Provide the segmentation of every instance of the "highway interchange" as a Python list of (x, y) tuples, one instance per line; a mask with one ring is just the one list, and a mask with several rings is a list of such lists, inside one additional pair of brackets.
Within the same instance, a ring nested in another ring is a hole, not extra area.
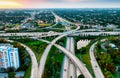
[[(33, 52), (30, 48), (25, 45), (21, 43), (21, 45), (25, 47), (25, 48), (28, 52), (29, 53), (32, 60), (32, 67), (31, 74), (31, 78), (42, 78), (43, 73), (44, 71), (46, 60), (50, 50), (53, 45), (55, 46), (62, 51), (65, 55), (63, 63), (62, 68), (61, 78), (76, 78), (76, 69), (79, 69), (80, 73), (84, 75), (85, 78), (93, 78), (91, 74), (83, 63), (75, 56), (74, 46), (74, 44), (75, 46), (73, 37), (67, 37), (66, 48), (63, 47), (55, 43), (59, 40), (64, 37), (69, 36), (67, 35), (76, 36), (88, 36), (92, 35), (96, 36), (103, 35), (120, 35), (120, 32), (113, 32), (115, 31), (107, 32), (103, 32), (105, 31), (99, 32), (91, 32), (91, 30), (87, 32), (84, 32), (88, 30), (79, 30), (80, 28), (80, 26), (76, 24), (75, 24), (77, 27), (76, 29), (72, 30), (71, 31), (70, 26), (65, 26), (65, 27), (67, 31), (62, 33), (53, 32), (51, 33), (43, 32), (39, 33), (41, 32), (24, 33), (1, 33), (0, 35), (1, 37), (5, 36), (9, 37), (7, 36), (25, 36), (32, 37), (44, 42), (48, 43), (48, 45), (44, 51), (44, 52), (41, 58), (39, 64), (37, 61), (35, 56)], [(91, 65), (92, 65), (95, 76), (95, 78), (104, 78), (103, 73), (102, 73), (100, 68), (95, 58), (94, 53), (94, 47), (96, 43), (94, 43), (91, 47), (89, 53), (90, 51)], [(58, 22), (58, 20), (63, 22), (67, 22), (69, 24), (73, 24), (75, 23), (72, 23), (60, 17), (53, 12), (51, 13), (54, 15), (56, 19), (56, 23), (55, 26)], [(40, 38), (45, 37), (49, 37), (52, 36), (58, 36), (55, 39), (50, 42), (45, 40), (40, 39)]]

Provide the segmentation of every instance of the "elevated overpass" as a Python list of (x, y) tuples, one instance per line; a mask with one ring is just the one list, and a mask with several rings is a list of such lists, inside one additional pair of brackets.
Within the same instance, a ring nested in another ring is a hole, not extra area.
[[(83, 63), (74, 55), (69, 51), (63, 47), (57, 44), (53, 44), (55, 46), (62, 51), (65, 55), (71, 59), (71, 60), (75, 65), (75, 66), (79, 67), (78, 68), (84, 76), (86, 78), (94, 78), (92, 76)], [(48, 41), (40, 39), (41, 41), (52, 44)]]
[[(21, 33), (0, 33), (0, 37), (4, 37), (17, 36), (21, 36), (34, 37), (44, 38), (45, 37), (53, 37), (51, 36), (55, 37), (53, 36), (58, 36), (62, 34), (66, 34), (66, 32), (62, 33), (52, 32), (53, 33), (46, 32), (40, 33), (42, 32), (31, 32), (23, 33), (25, 32)], [(103, 36), (116, 35), (120, 35), (120, 32), (116, 31), (117, 32), (112, 31), (108, 32), (83, 32), (82, 30), (80, 31), (74, 31), (74, 33), (71, 33), (70, 36), (98, 36), (102, 35)]]

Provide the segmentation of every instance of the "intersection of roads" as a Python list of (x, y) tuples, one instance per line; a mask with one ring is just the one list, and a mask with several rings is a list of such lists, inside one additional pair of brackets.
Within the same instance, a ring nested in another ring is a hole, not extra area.
[[(53, 12), (52, 13), (55, 17), (56, 22), (55, 26), (58, 22), (58, 20), (63, 22), (67, 22), (69, 24), (73, 24), (77, 26), (77, 28), (73, 30), (71, 30), (70, 26), (65, 26), (65, 27), (67, 31), (62, 33), (35, 33), (37, 32), (29, 33), (1, 33), (0, 36), (26, 36), (26, 35), (30, 37), (33, 37), (41, 41), (48, 43), (48, 45), (44, 51), (44, 52), (39, 62), (39, 64), (37, 61), (35, 56), (33, 52), (30, 48), (25, 45), (21, 43), (20, 43), (28, 52), (30, 56), (32, 61), (31, 78), (42, 78), (42, 77), (44, 70), (47, 57), (52, 46), (54, 46), (61, 50), (65, 55), (64, 58), (62, 66), (60, 78), (77, 78), (76, 70), (78, 69), (81, 75), (82, 74), (83, 74), (85, 78), (93, 78), (91, 74), (88, 70), (87, 68), (82, 61), (79, 60), (75, 55), (74, 44), (75, 46), (74, 39), (73, 37), (67, 37), (66, 48), (63, 47), (55, 43), (59, 40), (64, 37), (69, 36), (67, 35), (76, 36), (84, 36), (95, 35), (97, 36), (102, 34), (103, 35), (120, 35), (120, 32), (113, 32), (115, 31), (109, 32), (84, 32), (88, 30), (79, 30), (80, 28), (80, 26), (76, 24), (70, 22), (60, 17)], [(95, 58), (94, 53), (94, 48), (97, 43), (97, 42), (95, 43), (91, 46), (89, 51), (90, 55), (91, 62), (92, 68), (94, 72), (95, 76), (95, 78), (104, 78), (104, 76)], [(39, 38), (45, 37), (49, 37), (50, 36), (58, 36), (55, 39), (50, 42)]]

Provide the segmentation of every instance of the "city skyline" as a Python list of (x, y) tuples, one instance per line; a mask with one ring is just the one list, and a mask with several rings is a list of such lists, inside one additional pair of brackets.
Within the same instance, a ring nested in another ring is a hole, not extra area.
[(118, 0), (113, 0), (115, 1), (111, 0), (21, 0), (23, 1), (19, 0), (0, 0), (0, 8), (120, 8), (120, 1)]

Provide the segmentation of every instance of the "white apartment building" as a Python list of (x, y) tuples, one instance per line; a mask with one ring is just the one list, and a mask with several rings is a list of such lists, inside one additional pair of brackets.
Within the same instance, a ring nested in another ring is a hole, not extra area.
[(0, 44), (0, 68), (6, 69), (6, 68), (10, 67), (14, 67), (16, 69), (20, 67), (20, 63), (19, 59), (18, 48), (14, 48), (12, 45), (8, 44)]

